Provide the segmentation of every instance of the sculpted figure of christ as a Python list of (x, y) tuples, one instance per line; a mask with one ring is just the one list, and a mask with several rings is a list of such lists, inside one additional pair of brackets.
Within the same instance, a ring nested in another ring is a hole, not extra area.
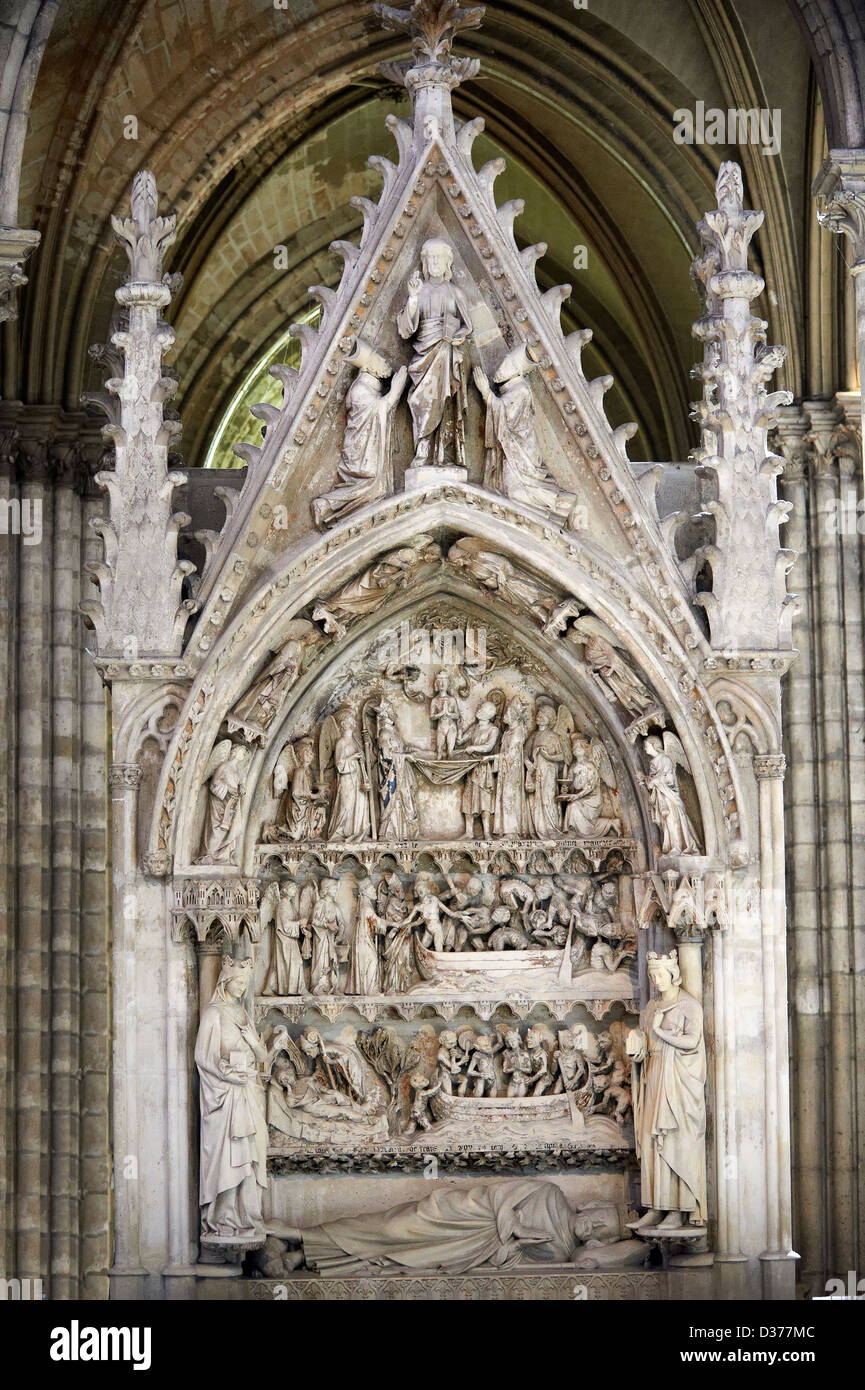
[[(415, 453), (412, 466), (455, 464), (464, 467), (464, 419), (467, 402), (467, 369), (463, 347), (471, 331), (470, 312), (464, 296), (452, 283), (453, 250), (446, 240), (434, 238), (426, 241), (421, 250), (422, 279), (416, 272), (409, 279), (407, 300), (397, 319), (398, 332), (404, 338), (413, 340), (415, 354), (409, 366), (410, 386), (408, 401), (412, 419)], [(446, 438), (449, 424), (453, 434), (453, 460), (446, 456)]]

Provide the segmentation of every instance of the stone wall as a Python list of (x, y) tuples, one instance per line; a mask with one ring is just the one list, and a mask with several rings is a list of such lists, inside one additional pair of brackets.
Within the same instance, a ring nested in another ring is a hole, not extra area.
[(0, 1137), (3, 1202), (0, 1206), (0, 1245), (6, 1277), (41, 1278), (46, 1297), (105, 1297), (110, 1259), (110, 1169), (108, 1124), (109, 984), (107, 967), (105, 698), (98, 675), (84, 650), (84, 626), (78, 614), (84, 564), (99, 547), (86, 522), (101, 502), (87, 495), (84, 451), (75, 436), (78, 423), (5, 404), (2, 408), (2, 502), (27, 501), (41, 506), (41, 540), (14, 533), (15, 512), (4, 506), (8, 533), (0, 536), (0, 663), (3, 667), (2, 852), (0, 1035)]

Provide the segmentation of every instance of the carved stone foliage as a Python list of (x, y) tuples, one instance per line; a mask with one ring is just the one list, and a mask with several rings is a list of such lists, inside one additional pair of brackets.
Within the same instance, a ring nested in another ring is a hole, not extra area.
[(112, 220), (113, 231), (130, 259), (130, 279), (115, 292), (125, 313), (111, 336), (118, 353), (107, 354), (116, 373), (106, 381), (106, 392), (90, 393), (85, 400), (102, 408), (109, 420), (102, 433), (115, 447), (115, 468), (96, 474), (96, 481), (108, 494), (108, 515), (92, 523), (104, 541), (104, 560), (90, 567), (100, 598), (83, 604), (81, 609), (96, 631), (98, 656), (133, 660), (146, 655), (172, 656), (180, 653), (185, 627), (195, 602), (182, 597), (183, 577), (195, 570), (191, 562), (177, 559), (177, 532), (190, 519), (183, 513), (172, 514), (171, 497), (184, 475), (169, 469), (169, 448), (180, 427), (164, 408), (177, 383), (163, 371), (162, 358), (174, 341), (174, 333), (161, 316), (177, 287), (177, 278), (163, 274), (162, 255), (175, 237), (175, 217), (157, 217), (158, 194), (153, 174), (145, 170), (135, 176), (131, 198), (131, 218)]
[(709, 583), (696, 597), (707, 611), (713, 646), (724, 650), (790, 648), (794, 599), (786, 591), (786, 575), (793, 563), (793, 553), (779, 548), (779, 527), (786, 519), (791, 504), (777, 499), (777, 477), (784, 463), (769, 450), (767, 434), (778, 407), (792, 402), (790, 391), (766, 392), (766, 382), (782, 363), (787, 349), (766, 344), (766, 323), (751, 314), (750, 304), (764, 289), (764, 282), (748, 265), (749, 242), (763, 221), (763, 213), (744, 209), (741, 169), (734, 163), (723, 164), (716, 183), (717, 205), (698, 225), (703, 250), (692, 266), (693, 279), (705, 301), (705, 315), (694, 324), (694, 335), (704, 343), (704, 360), (694, 371), (703, 383), (703, 400), (693, 409), (702, 431), (702, 445), (695, 455), (707, 485), (705, 508), (714, 518), (715, 541), (699, 553), (708, 567)]

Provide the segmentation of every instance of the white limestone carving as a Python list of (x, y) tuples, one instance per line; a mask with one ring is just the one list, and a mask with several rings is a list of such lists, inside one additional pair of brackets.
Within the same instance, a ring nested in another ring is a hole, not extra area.
[(486, 405), (484, 486), (515, 500), (561, 516), (570, 517), (577, 499), (557, 485), (543, 464), (536, 429), (532, 389), (526, 375), (538, 362), (537, 354), (531, 347), (521, 344), (505, 356), (495, 373), (494, 381), (500, 388), (498, 395), (492, 388), (482, 366), (476, 365), (473, 371), (474, 381)]
[(407, 588), (410, 583), (420, 581), (426, 571), (437, 566), (441, 559), (440, 547), (430, 536), (422, 534), (415, 537), (410, 543), (385, 555), (375, 564), (334, 594), (318, 602), (313, 608), (312, 620), (321, 622), (326, 633), (338, 637), (344, 635), (347, 624), (359, 617), (372, 613), (394, 592)]
[(198, 864), (233, 864), (237, 841), (242, 829), (242, 804), (246, 789), (246, 774), (249, 758), (249, 749), (243, 744), (235, 744), (228, 738), (215, 745), (205, 774), (206, 788), (205, 816)]
[(472, 330), (470, 310), (461, 292), (452, 282), (453, 249), (443, 238), (431, 238), (424, 243), (420, 253), (422, 277), (415, 272), (408, 280), (406, 302), (397, 319), (397, 327), (402, 337), (413, 340), (414, 356), (408, 369), (412, 384), (407, 397), (412, 420), (415, 453), (412, 467), (452, 464), (461, 468), (465, 466), (465, 443), (464, 420), (467, 404), (467, 376), (466, 355), (462, 349)]
[[(382, 355), (359, 340), (347, 362), (357, 368), (357, 375), (348, 392), (346, 400), (347, 422), (343, 437), (337, 484), (334, 489), (313, 501), (313, 513), (316, 525), (322, 528), (335, 524), (367, 504), (394, 493), (391, 451), (391, 423), (394, 410), (402, 394), (408, 371), (404, 366), (394, 371)], [(384, 382), (391, 377), (389, 389), (384, 390)]]
[(273, 790), (276, 797), (284, 796), (284, 802), (278, 813), (276, 823), (264, 836), (279, 839), (285, 837), (293, 841), (314, 840), (322, 834), (327, 820), (327, 793), (313, 786), (312, 769), (315, 758), (314, 741), (310, 738), (301, 738), (295, 744), (289, 743), (281, 754), (274, 771)]
[(657, 1229), (668, 1231), (687, 1225), (703, 1227), (706, 1213), (705, 1106), (706, 1061), (702, 1007), (682, 986), (678, 955), (675, 950), (664, 956), (650, 951), (648, 961), (650, 980), (659, 992), (641, 1014), (639, 1028), (632, 1031), (627, 1040), (627, 1050), (634, 1066), (634, 1109), (637, 1150), (641, 1163), (641, 1202), (649, 1210), (631, 1227), (645, 1234)]
[(763, 213), (744, 209), (742, 175), (738, 164), (723, 163), (716, 184), (717, 205), (698, 225), (703, 253), (693, 262), (692, 275), (705, 300), (705, 314), (694, 326), (694, 335), (705, 344), (703, 363), (694, 370), (704, 383), (703, 401), (694, 408), (702, 430), (702, 445), (695, 455), (708, 488), (705, 510), (714, 518), (715, 542), (698, 552), (709, 566), (711, 585), (696, 598), (706, 608), (713, 646), (727, 650), (788, 648), (792, 645), (791, 626), (795, 600), (787, 593), (786, 577), (795, 556), (778, 545), (779, 528), (790, 512), (790, 504), (777, 499), (777, 477), (784, 463), (769, 450), (768, 429), (775, 423), (777, 407), (793, 401), (790, 391), (767, 392), (765, 383), (785, 359), (786, 348), (766, 345), (766, 323), (751, 314), (750, 304), (763, 290), (765, 281), (748, 267), (748, 245), (763, 220)]
[(262, 900), (261, 910), (262, 938), (268, 923), (272, 920), (273, 930), (270, 964), (262, 988), (262, 994), (280, 996), (304, 994), (306, 987), (302, 948), (303, 922), (300, 912), (300, 889), (296, 883), (286, 880), (280, 885), (275, 882), (270, 885)]
[(438, 1270), (453, 1273), (490, 1266), (499, 1271), (533, 1261), (573, 1264), (580, 1250), (600, 1260), (603, 1246), (604, 1267), (638, 1266), (646, 1260), (645, 1246), (633, 1239), (623, 1239), (621, 1217), (614, 1208), (591, 1207), (584, 1216), (573, 1210), (558, 1185), (535, 1177), (440, 1187), (419, 1200), (382, 1210), (338, 1219), (302, 1230), (274, 1220), (268, 1222), (268, 1232), (275, 1238), (256, 1260), (259, 1268), (273, 1278), (305, 1265), (326, 1275), (329, 1271), (364, 1273), (373, 1263), (376, 1268)]
[(228, 733), (240, 732), (246, 741), (263, 740), (286, 695), (300, 674), (305, 656), (314, 644), (320, 640), (320, 633), (309, 620), (294, 620), (287, 625), (284, 644), (227, 717)]
[(91, 523), (104, 541), (104, 560), (88, 567), (98, 587), (99, 599), (82, 604), (82, 611), (95, 630), (98, 656), (179, 655), (187, 621), (199, 605), (181, 595), (184, 577), (195, 571), (192, 562), (177, 558), (177, 533), (190, 517), (170, 510), (173, 491), (183, 480), (183, 473), (168, 470), (169, 448), (180, 427), (163, 409), (177, 387), (174, 379), (163, 372), (162, 359), (175, 337), (161, 316), (177, 286), (177, 278), (163, 274), (162, 253), (175, 239), (176, 217), (157, 217), (158, 194), (153, 174), (141, 170), (133, 182), (130, 219), (111, 218), (115, 237), (126, 249), (130, 262), (130, 277), (116, 292), (116, 300), (129, 313), (125, 325), (112, 334), (112, 342), (123, 355), (123, 376), (108, 379), (106, 392), (89, 397), (106, 411), (109, 421), (103, 432), (115, 447), (115, 469), (96, 474), (96, 482), (108, 493), (108, 515)]
[(686, 810), (679, 786), (677, 769), (690, 770), (680, 740), (668, 729), (659, 736), (652, 735), (644, 739), (643, 746), (648, 762), (646, 781), (652, 816), (661, 833), (661, 855), (696, 854), (700, 852), (697, 835)]
[(261, 1193), (267, 1185), (266, 1166), (267, 1135), (263, 1092), (259, 1069), (267, 1060), (267, 1052), (242, 1001), (249, 984), (251, 961), (225, 958), (213, 997), (202, 1013), (194, 1052), (200, 1087), (200, 1202), (203, 1239), (215, 1243), (249, 1243), (262, 1235)]

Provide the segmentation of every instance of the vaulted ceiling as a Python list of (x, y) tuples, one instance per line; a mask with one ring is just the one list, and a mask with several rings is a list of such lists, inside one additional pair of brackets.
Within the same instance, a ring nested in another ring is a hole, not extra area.
[[(202, 464), (219, 422), (258, 364), (286, 353), (285, 330), (307, 307), (307, 286), (336, 283), (341, 265), (328, 244), (358, 233), (362, 219), (350, 199), (379, 190), (366, 156), (393, 153), (384, 115), (405, 112), (405, 93), (379, 75), (378, 63), (405, 55), (405, 39), (382, 30), (365, 0), (248, 0), (242, 6), (221, 0), (60, 0), (32, 93), (20, 178), (18, 225), (39, 229), (43, 241), (30, 263), (18, 323), (4, 326), (4, 396), (77, 408), (80, 392), (101, 384), (87, 345), (104, 339), (126, 262), (111, 235), (110, 215), (124, 213), (133, 174), (142, 166), (154, 170), (166, 208), (179, 214), (179, 234), (168, 263), (185, 281), (172, 307), (185, 463)], [(697, 218), (713, 201), (714, 177), (723, 158), (742, 161), (749, 200), (768, 215), (756, 246), (768, 287), (757, 308), (790, 351), (782, 381), (798, 395), (823, 395), (854, 383), (850, 292), (839, 245), (818, 227), (809, 185), (826, 149), (823, 86), (831, 145), (865, 141), (856, 63), (841, 61), (863, 38), (849, 5), (788, 0), (594, 0), (583, 10), (568, 0), (505, 0), (488, 5), (485, 23), (457, 46), (482, 60), (480, 76), (455, 93), (457, 115), (487, 121), (477, 158), (503, 154), (509, 162), (496, 196), (526, 198), (517, 237), (549, 244), (538, 278), (573, 284), (570, 325), (593, 329), (591, 373), (611, 372), (617, 383), (610, 416), (640, 422), (631, 457), (682, 458), (696, 440), (687, 416), (694, 347), (689, 329), (699, 306), (688, 282)], [(757, 148), (675, 144), (673, 112), (702, 102), (708, 107), (764, 107), (781, 112), (781, 151), (772, 158)], [(574, 247), (586, 247), (585, 268), (574, 267)]]

